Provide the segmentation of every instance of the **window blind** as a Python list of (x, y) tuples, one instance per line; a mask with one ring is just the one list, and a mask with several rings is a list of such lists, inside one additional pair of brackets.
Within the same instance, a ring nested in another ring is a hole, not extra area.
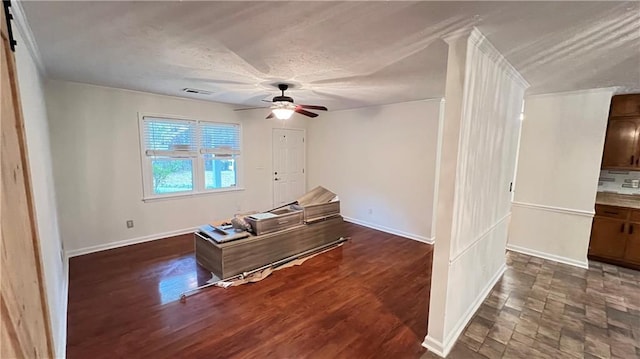
[(240, 154), (240, 130), (239, 125), (235, 124), (212, 123), (208, 122), (200, 122), (200, 154), (231, 155), (235, 155)]
[(191, 157), (197, 155), (197, 148), (196, 131), (197, 121), (166, 119), (148, 117), (144, 117), (143, 123), (145, 155), (151, 156)]

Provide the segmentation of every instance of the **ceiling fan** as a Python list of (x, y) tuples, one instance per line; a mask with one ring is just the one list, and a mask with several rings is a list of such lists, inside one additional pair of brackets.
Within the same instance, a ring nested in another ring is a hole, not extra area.
[[(290, 118), (294, 112), (313, 118), (318, 116), (318, 114), (308, 111), (306, 109), (326, 111), (329, 110), (324, 106), (310, 105), (294, 104), (293, 97), (285, 96), (284, 93), (290, 86), (286, 84), (277, 84), (278, 88), (281, 92), (281, 96), (275, 96), (272, 101), (262, 100), (266, 102), (272, 102), (271, 113), (265, 118), (268, 119), (275, 117), (281, 120), (285, 120)], [(251, 109), (264, 108), (262, 107), (257, 107), (253, 108), (236, 109), (235, 111), (249, 110)]]

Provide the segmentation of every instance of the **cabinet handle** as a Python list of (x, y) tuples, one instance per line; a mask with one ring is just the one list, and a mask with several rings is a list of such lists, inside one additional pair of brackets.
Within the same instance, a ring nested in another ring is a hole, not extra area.
[(624, 233), (625, 223), (622, 223), (620, 232), (623, 233)]
[(620, 213), (616, 212), (608, 211), (604, 211), (605, 214), (617, 215)]
[(633, 165), (634, 163), (634, 158), (635, 158), (633, 154), (631, 157), (630, 164)]
[(633, 234), (633, 226), (634, 225), (630, 224), (629, 229), (629, 234)]
[(640, 158), (636, 158), (635, 165), (636, 163), (636, 167), (639, 163)]

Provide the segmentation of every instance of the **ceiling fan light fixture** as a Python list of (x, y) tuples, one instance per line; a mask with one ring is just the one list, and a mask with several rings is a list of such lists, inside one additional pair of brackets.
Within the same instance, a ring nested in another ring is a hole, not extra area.
[(291, 109), (280, 108), (276, 109), (273, 109), (272, 111), (276, 118), (280, 119), (281, 120), (287, 120), (291, 117), (294, 112), (295, 111)]
[[(266, 117), (266, 119), (271, 119), (275, 117), (280, 120), (286, 120), (290, 119), (294, 112), (307, 117), (314, 118), (318, 116), (318, 114), (307, 110), (309, 109), (314, 110), (325, 111), (329, 110), (324, 106), (299, 104), (295, 104), (293, 98), (288, 96), (285, 96), (284, 91), (288, 89), (288, 84), (278, 84), (278, 89), (282, 91), (280, 96), (275, 96), (272, 101), (272, 105), (270, 108), (271, 112)], [(234, 111), (248, 110), (254, 108), (246, 108), (244, 109), (235, 109)], [(263, 99), (262, 101), (270, 102)]]
[(275, 102), (273, 106), (272, 107), (272, 112), (275, 116), (277, 118), (281, 120), (285, 120), (289, 119), (293, 115), (295, 107), (291, 102), (287, 102), (283, 101), (284, 102)]

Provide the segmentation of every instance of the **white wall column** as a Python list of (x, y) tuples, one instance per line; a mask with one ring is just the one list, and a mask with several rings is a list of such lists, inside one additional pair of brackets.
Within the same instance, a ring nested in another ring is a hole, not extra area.
[(452, 255), (452, 227), (455, 192), (455, 180), (457, 172), (458, 145), (460, 137), (460, 128), (462, 105), (462, 96), (464, 88), (465, 69), (468, 33), (457, 37), (445, 39), (449, 46), (448, 55), (444, 108), (440, 154), (440, 163), (437, 194), (437, 202), (435, 218), (436, 236), (436, 243), (434, 247), (430, 302), (428, 335), (425, 341), (425, 346), (438, 355), (445, 356), (448, 352), (444, 347), (446, 333), (444, 324), (447, 305), (447, 289), (450, 269), (449, 260)]
[(428, 333), (423, 345), (436, 354), (446, 356), (467, 323), (505, 269), (505, 249), (510, 212), (510, 183), (513, 179), (519, 126), (519, 117), (524, 91), (528, 84), (476, 28), (467, 33), (459, 34), (445, 39), (449, 46), (445, 96), (445, 101), (435, 227), (436, 235), (433, 262)]

